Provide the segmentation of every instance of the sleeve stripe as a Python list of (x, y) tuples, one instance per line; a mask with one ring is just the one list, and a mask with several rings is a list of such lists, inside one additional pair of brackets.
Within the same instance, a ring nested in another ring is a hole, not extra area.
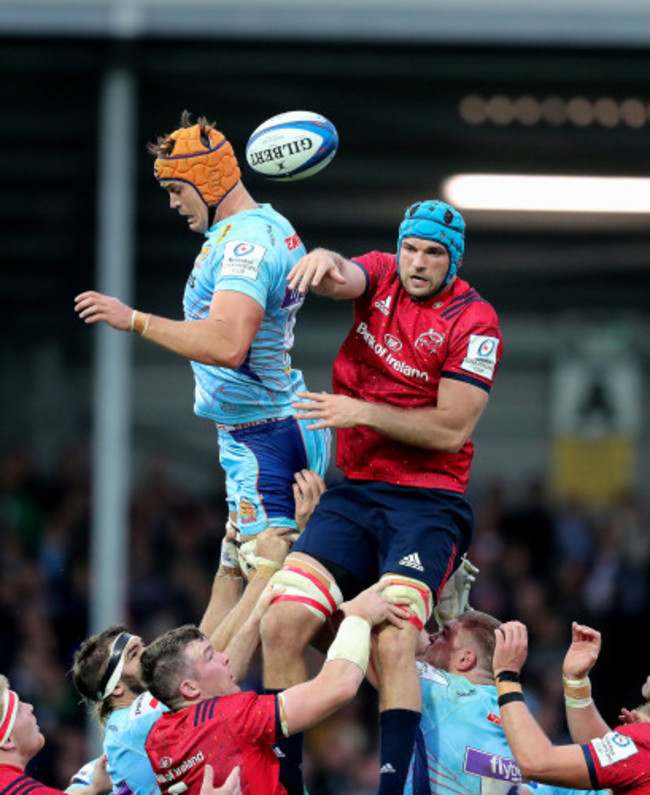
[(584, 755), (593, 789), (595, 790), (600, 788), (598, 781), (596, 769), (590, 749), (589, 744), (583, 744), (581, 747)]
[(361, 269), (365, 277), (366, 285), (364, 292), (364, 293), (367, 292), (369, 284), (369, 276), (368, 272), (364, 266), (356, 260), (353, 259), (349, 261), (351, 261)]
[(446, 371), (442, 371), (441, 378), (446, 378), (471, 384), (480, 388), (489, 393), (491, 390), (491, 385), (471, 376), (453, 372)]

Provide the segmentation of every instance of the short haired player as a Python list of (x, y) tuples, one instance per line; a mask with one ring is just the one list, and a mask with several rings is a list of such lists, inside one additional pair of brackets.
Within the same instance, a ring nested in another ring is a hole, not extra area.
[(421, 698), (414, 653), (420, 629), (429, 617), (447, 579), (458, 566), (472, 539), (473, 513), (464, 496), (473, 452), (470, 436), (488, 400), (503, 346), (495, 309), (457, 274), (463, 258), (465, 224), (460, 212), (442, 201), (430, 200), (409, 207), (399, 227), (397, 255), (374, 251), (352, 259), (318, 248), (301, 259), (288, 275), (289, 288), (353, 301), (355, 321), (334, 362), (333, 394), (305, 392), (294, 405), (298, 418), (310, 420), (310, 431), (337, 428), (337, 462), (345, 477), (327, 490), (277, 578), (287, 590), (271, 607), (262, 624), (267, 686), (284, 688), (306, 678), (302, 652), (311, 637), (342, 601), (378, 579), (387, 594), (409, 598), (412, 621), (407, 630), (399, 633), (388, 625), (379, 632), (377, 664), (380, 696), (381, 793), (402, 793), (420, 716)]
[(324, 475), (329, 457), (329, 429), (305, 433), (306, 422), (295, 418), (291, 405), (305, 386), (302, 373), (291, 366), (290, 350), (293, 344), (296, 314), (305, 299), (303, 293), (288, 286), (285, 278), (306, 250), (290, 222), (267, 204), (257, 204), (244, 185), (233, 148), (224, 135), (202, 116), (195, 125), (184, 111), (179, 128), (150, 145), (156, 180), (169, 196), (170, 208), (185, 218), (189, 229), (206, 237), (188, 277), (183, 298), (184, 320), (174, 320), (138, 311), (116, 299), (90, 290), (77, 296), (75, 309), (86, 323), (104, 322), (119, 330), (131, 331), (191, 361), (195, 382), (194, 412), (213, 421), (218, 429), (221, 465), (225, 471), (230, 520), (247, 550), (247, 562), (255, 561), (251, 540), (268, 526), (295, 528), (293, 492), (294, 473), (307, 468)]
[(242, 692), (236, 682), (227, 654), (216, 652), (206, 637), (195, 627), (188, 625), (164, 634), (148, 647), (141, 659), (143, 677), (152, 694), (169, 707), (153, 726), (147, 738), (145, 747), (163, 795), (198, 795), (205, 763), (215, 768), (215, 781), (219, 781), (219, 771), (229, 771), (234, 764), (241, 767), (242, 790), (253, 795), (286, 795), (288, 790), (280, 783), (279, 765), (274, 746), (279, 737), (294, 735), (323, 719), (355, 695), (367, 669), (371, 628), (384, 621), (393, 622), (397, 632), (404, 623), (405, 612), (399, 605), (406, 601), (397, 598), (392, 605), (375, 585), (340, 607), (344, 616), (321, 671), (311, 680), (274, 695), (258, 695), (252, 692)]

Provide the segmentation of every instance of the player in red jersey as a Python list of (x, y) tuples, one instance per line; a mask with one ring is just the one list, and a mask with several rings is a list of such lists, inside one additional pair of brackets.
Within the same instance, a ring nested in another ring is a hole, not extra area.
[[(16, 693), (10, 689), (8, 679), (0, 674), (0, 793), (6, 795), (64, 795), (61, 790), (48, 787), (25, 774), (25, 768), (44, 746), (45, 740), (35, 717), (32, 705), (22, 701)], [(111, 780), (106, 772), (106, 758), (101, 758), (96, 761), (91, 783), (75, 790), (76, 795), (99, 795), (110, 792), (112, 788)]]
[(441, 201), (425, 201), (409, 207), (399, 229), (397, 255), (374, 252), (350, 260), (320, 248), (303, 257), (288, 276), (289, 287), (354, 301), (354, 323), (335, 360), (332, 393), (301, 393), (302, 402), (294, 404), (298, 417), (312, 419), (311, 430), (337, 427), (337, 462), (345, 477), (325, 494), (277, 578), (287, 589), (267, 613), (263, 627), (266, 683), (269, 688), (284, 688), (304, 679), (303, 649), (342, 598), (347, 598), (378, 579), (389, 593), (409, 598), (413, 625), (399, 634), (388, 626), (379, 633), (377, 665), (381, 700), (381, 793), (402, 793), (420, 716), (421, 694), (414, 659), (419, 629), (428, 620), (444, 585), (470, 546), (474, 515), (464, 497), (473, 451), (470, 436), (486, 404), (503, 347), (496, 312), (468, 283), (457, 276), (464, 250), (464, 220), (459, 212)]
[(650, 695), (650, 676), (641, 691), (647, 702), (634, 711), (622, 710), (621, 719), (625, 722), (613, 730), (607, 725), (593, 702), (588, 674), (598, 658), (601, 642), (600, 633), (583, 625), (573, 624), (572, 642), (563, 663), (563, 678), (568, 725), (575, 744), (558, 746), (553, 745), (526, 706), (518, 675), (527, 657), (527, 629), (521, 622), (513, 621), (502, 625), (495, 633), (496, 644), (493, 662), (502, 721), (510, 747), (523, 775), (543, 783), (579, 789), (608, 788), (616, 795), (622, 793), (638, 795), (650, 793), (650, 705), (647, 700)]
[(391, 604), (376, 588), (367, 590), (340, 608), (345, 615), (322, 670), (314, 679), (276, 695), (261, 695), (241, 691), (234, 678), (227, 655), (215, 651), (208, 640), (197, 628), (190, 625), (165, 633), (146, 649), (141, 659), (143, 677), (151, 692), (170, 708), (153, 726), (145, 745), (162, 794), (198, 793), (205, 764), (214, 767), (216, 781), (221, 773), (239, 764), (242, 792), (246, 795), (283, 795), (287, 791), (279, 780), (279, 762), (272, 748), (278, 738), (302, 731), (328, 715), (356, 694), (368, 664), (370, 632), (372, 626), (387, 619), (401, 626), (406, 613), (396, 604)]

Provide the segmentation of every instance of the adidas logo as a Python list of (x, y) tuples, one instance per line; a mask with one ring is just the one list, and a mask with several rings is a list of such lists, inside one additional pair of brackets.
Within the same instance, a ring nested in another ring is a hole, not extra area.
[(273, 750), (276, 755), (277, 758), (285, 758), (286, 754), (277, 746), (273, 746)]
[(396, 771), (394, 767), (389, 763), (385, 763), (381, 768), (380, 770), (380, 774), (389, 773), (396, 773)]
[(384, 315), (388, 315), (390, 310), (391, 300), (392, 302), (392, 296), (388, 296), (385, 300), (379, 300), (374, 303), (374, 307), (380, 310)]
[(406, 566), (422, 572), (425, 570), (422, 564), (417, 552), (415, 552), (405, 556), (399, 561), (399, 565)]

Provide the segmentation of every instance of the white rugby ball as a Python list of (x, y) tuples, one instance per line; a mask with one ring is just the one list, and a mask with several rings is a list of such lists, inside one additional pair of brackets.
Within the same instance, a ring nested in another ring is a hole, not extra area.
[(312, 175), (323, 169), (335, 156), (338, 145), (338, 135), (335, 127), (328, 119), (319, 114), (307, 111), (292, 111), (277, 115), (269, 119), (256, 128), (249, 138), (246, 149), (246, 158), (249, 166), (258, 173), (275, 181), (298, 180)]

